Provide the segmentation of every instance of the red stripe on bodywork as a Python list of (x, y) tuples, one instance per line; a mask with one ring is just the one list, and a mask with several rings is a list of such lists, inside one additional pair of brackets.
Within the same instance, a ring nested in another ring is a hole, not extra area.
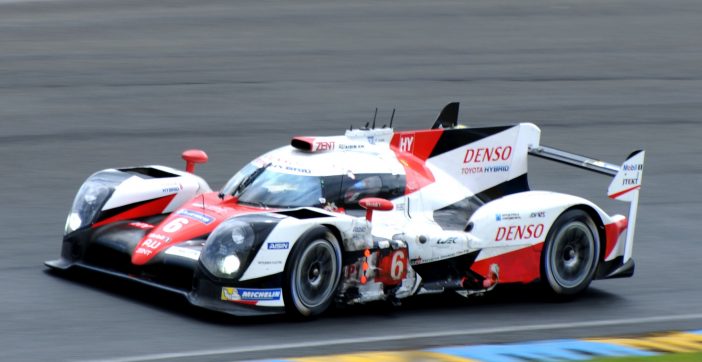
[(97, 227), (103, 225), (118, 221), (138, 218), (148, 216), (162, 214), (164, 210), (170, 203), (177, 194), (172, 194), (146, 202), (135, 207), (101, 221), (94, 224), (93, 227)]
[(402, 132), (394, 133), (391, 143), (391, 148), (395, 154), (398, 160), (404, 166), (406, 177), (406, 185), (405, 194), (409, 194), (435, 182), (435, 178), (429, 169), (425, 166), (425, 161), (429, 156), (435, 147), (443, 131), (442, 129), (433, 130)]
[(422, 188), (436, 181), (435, 178), (429, 169), (425, 166), (424, 162), (410, 154), (399, 152), (395, 152), (398, 160), (404, 167), (406, 176), (406, 183), (405, 194), (409, 194)]
[[(143, 265), (150, 261), (153, 257), (167, 249), (171, 246), (184, 241), (199, 238), (210, 233), (223, 221), (233, 216), (248, 213), (264, 211), (263, 209), (246, 205), (238, 204), (236, 198), (230, 197), (220, 199), (217, 192), (206, 193), (195, 197), (182, 205), (182, 207), (172, 213), (140, 240), (132, 254), (132, 264), (137, 265)], [(188, 215), (200, 215), (202, 219), (194, 218)], [(271, 209), (264, 209), (267, 211), (274, 211)]]
[(614, 199), (615, 199), (629, 192), (633, 191), (637, 189), (640, 189), (641, 185), (637, 185), (628, 189), (618, 192), (608, 196), (609, 198)]
[(527, 247), (496, 256), (477, 261), (471, 266), (471, 270), (486, 278), (488, 277), (491, 265), (496, 263), (499, 267), (498, 283), (527, 283), (532, 282), (540, 278), (540, 270), (541, 251), (543, 247), (543, 242), (535, 245)]
[(605, 251), (605, 259), (609, 257), (617, 243), (620, 236), (628, 227), (628, 220), (625, 218), (621, 218), (623, 219), (618, 220), (613, 223), (605, 225), (606, 244)]

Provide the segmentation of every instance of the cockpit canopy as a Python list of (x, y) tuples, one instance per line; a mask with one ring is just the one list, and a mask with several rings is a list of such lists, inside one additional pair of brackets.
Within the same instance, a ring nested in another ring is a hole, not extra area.
[(291, 167), (276, 167), (270, 162), (262, 165), (258, 162), (253, 162), (248, 164), (232, 177), (222, 190), (222, 194), (227, 195), (237, 196), (240, 203), (256, 206), (276, 208), (313, 207), (320, 207), (332, 210), (360, 210), (359, 200), (366, 197), (379, 197), (391, 200), (403, 195), (405, 191), (406, 181), (404, 174), (397, 174), (377, 172), (369, 173), (350, 173), (335, 175), (317, 175), (307, 174)]

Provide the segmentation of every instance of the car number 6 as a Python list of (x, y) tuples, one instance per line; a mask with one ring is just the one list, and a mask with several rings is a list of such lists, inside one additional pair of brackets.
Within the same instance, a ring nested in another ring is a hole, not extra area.
[(391, 262), (391, 266), (390, 277), (394, 280), (400, 280), (404, 272), (405, 266), (405, 257), (404, 252), (400, 250), (394, 253)]
[(189, 220), (185, 218), (180, 217), (175, 219), (171, 221), (163, 227), (163, 231), (169, 233), (173, 233), (179, 230), (185, 225), (189, 223)]

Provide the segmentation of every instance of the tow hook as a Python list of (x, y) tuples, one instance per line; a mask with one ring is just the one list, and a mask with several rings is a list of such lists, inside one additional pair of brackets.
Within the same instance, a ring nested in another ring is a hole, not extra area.
[(483, 281), (483, 286), (486, 290), (490, 290), (495, 287), (498, 283), (499, 275), (499, 266), (496, 264), (491, 264), (489, 270), (487, 278)]

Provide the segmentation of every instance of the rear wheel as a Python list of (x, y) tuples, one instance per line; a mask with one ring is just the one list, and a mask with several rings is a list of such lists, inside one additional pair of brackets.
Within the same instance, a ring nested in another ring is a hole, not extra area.
[(567, 296), (575, 295), (585, 290), (589, 285), (597, 268), (600, 250), (600, 241), (596, 226), (592, 219), (585, 211), (578, 209), (573, 209), (565, 212), (556, 220), (548, 234), (542, 257), (542, 271), (544, 284), (556, 295)]
[(284, 293), (286, 306), (291, 313), (306, 317), (316, 316), (324, 312), (330, 305), (336, 292), (341, 272), (341, 253), (338, 240), (327, 228), (319, 226), (306, 232), (296, 243), (286, 264), (285, 273), (285, 284)]

